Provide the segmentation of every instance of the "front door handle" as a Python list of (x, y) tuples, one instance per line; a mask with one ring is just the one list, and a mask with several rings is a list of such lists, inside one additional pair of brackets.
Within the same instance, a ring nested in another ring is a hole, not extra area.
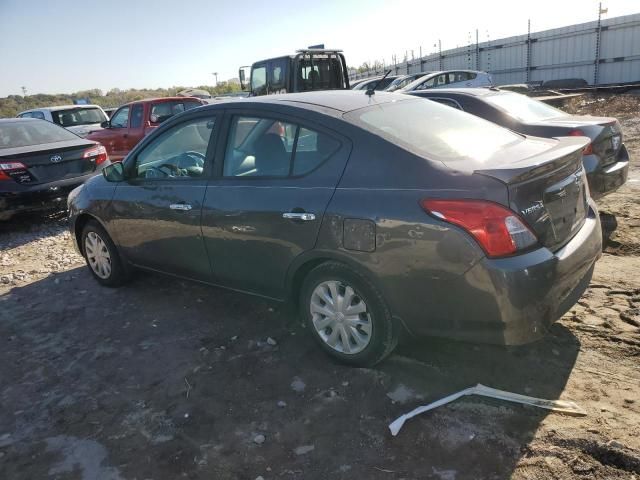
[(190, 204), (186, 204), (183, 203), (179, 204), (172, 204), (168, 207), (173, 210), (177, 210), (188, 211), (192, 209), (192, 207)]
[(282, 218), (289, 219), (307, 221), (312, 221), (316, 219), (315, 214), (311, 213), (303, 212), (286, 212), (282, 214)]

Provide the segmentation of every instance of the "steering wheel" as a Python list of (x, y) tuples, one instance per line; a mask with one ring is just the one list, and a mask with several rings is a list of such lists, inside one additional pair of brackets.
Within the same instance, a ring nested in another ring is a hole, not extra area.
[[(205, 160), (205, 155), (199, 152), (195, 151), (187, 151), (180, 154), (177, 159), (177, 165), (181, 168), (198, 167), (203, 168)], [(188, 163), (185, 165), (182, 163)], [(182, 161), (185, 160), (185, 162)]]

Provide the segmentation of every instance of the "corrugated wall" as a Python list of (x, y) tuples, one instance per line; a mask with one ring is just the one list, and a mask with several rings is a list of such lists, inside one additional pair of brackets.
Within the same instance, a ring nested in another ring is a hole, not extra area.
[[(584, 79), (591, 85), (595, 82), (598, 35), (598, 21), (585, 23), (549, 30), (500, 39), (442, 51), (442, 55), (434, 54), (388, 67), (397, 74), (446, 69), (479, 69), (491, 73), (496, 85), (574, 78)], [(640, 13), (602, 20), (600, 30), (600, 46), (597, 84), (613, 84), (633, 82), (640, 82)], [(382, 70), (351, 74), (351, 80), (380, 74)]]

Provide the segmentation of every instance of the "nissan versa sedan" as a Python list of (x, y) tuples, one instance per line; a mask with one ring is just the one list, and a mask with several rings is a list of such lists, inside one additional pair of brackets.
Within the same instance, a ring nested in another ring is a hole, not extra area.
[(524, 134), (548, 138), (563, 136), (586, 136), (591, 141), (583, 150), (583, 161), (589, 184), (591, 195), (595, 200), (614, 191), (626, 182), (629, 165), (629, 155), (623, 140), (621, 126), (615, 118), (571, 115), (544, 103), (524, 95), (492, 88), (493, 89), (441, 89), (436, 92), (432, 91), (410, 92), (413, 95), (432, 100), (473, 114), (502, 126)]
[(96, 142), (84, 139), (59, 126), (44, 120), (29, 118), (16, 118), (14, 119), (0, 119), (0, 220), (6, 220), (19, 212), (50, 209), (56, 206), (65, 206), (65, 200), (69, 191), (100, 171), (108, 162), (108, 156), (103, 146)]
[(69, 195), (70, 228), (95, 280), (108, 287), (123, 284), (134, 267), (161, 272), (295, 304), (318, 345), (339, 361), (354, 365), (373, 365), (392, 351), (401, 332), (507, 344), (521, 344), (538, 338), (575, 303), (587, 286), (601, 250), (601, 229), (595, 206), (589, 195), (581, 156), (588, 140), (575, 136), (558, 140), (526, 137), (446, 106), (405, 95), (377, 92), (371, 96), (349, 90), (268, 96), (206, 106), (175, 116), (139, 143), (122, 163), (115, 163)]

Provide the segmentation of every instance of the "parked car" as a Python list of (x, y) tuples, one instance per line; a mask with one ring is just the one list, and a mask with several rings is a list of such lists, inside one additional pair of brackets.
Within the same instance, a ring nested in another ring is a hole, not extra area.
[(71, 131), (81, 137), (86, 137), (91, 130), (101, 129), (100, 124), (109, 118), (99, 105), (67, 105), (65, 106), (45, 107), (23, 111), (16, 116), (19, 118), (34, 118), (49, 121), (61, 126)]
[(384, 90), (398, 77), (390, 75), (384, 78), (380, 76), (366, 80), (357, 84), (356, 86), (352, 87), (352, 90), (367, 90), (371, 87), (375, 85), (375, 90), (378, 91)]
[(83, 139), (69, 131), (50, 122), (31, 118), (18, 118), (14, 119), (0, 119), (0, 220), (7, 220), (18, 212), (44, 210), (57, 206), (65, 206), (65, 200), (69, 191), (100, 171), (104, 166), (109, 164), (108, 157), (103, 146), (96, 142)]
[(203, 105), (206, 102), (197, 98), (183, 97), (168, 97), (142, 100), (131, 102), (120, 107), (112, 114), (111, 118), (102, 124), (103, 129), (90, 133), (87, 138), (97, 141), (104, 145), (112, 161), (122, 160), (128, 153), (144, 136), (148, 134), (169, 118), (178, 113)]
[(449, 87), (482, 87), (493, 86), (492, 76), (485, 72), (469, 70), (451, 70), (445, 71), (433, 72), (417, 79), (401, 89), (395, 90), (398, 92), (407, 93), (413, 91)]
[(373, 365), (392, 351), (403, 328), (415, 335), (435, 335), (477, 341), (518, 344), (536, 339), (576, 302), (587, 286), (601, 250), (601, 229), (595, 205), (588, 195), (581, 153), (588, 141), (584, 138), (542, 139), (520, 135), (464, 112), (406, 95), (380, 92), (371, 97), (351, 90), (269, 96), (210, 105), (175, 116), (138, 144), (123, 163), (115, 163), (69, 196), (70, 228), (95, 280), (106, 286), (121, 285), (135, 266), (296, 304), (317, 343), (336, 359), (354, 365)]
[(413, 95), (439, 102), (473, 114), (507, 128), (528, 135), (550, 138), (565, 136), (581, 136), (588, 137), (590, 142), (583, 151), (583, 162), (587, 175), (591, 196), (596, 199), (614, 191), (626, 182), (629, 165), (629, 155), (623, 140), (621, 126), (615, 118), (571, 115), (533, 98), (516, 93), (494, 89), (442, 89), (435, 91), (412, 92)]
[(403, 88), (412, 82), (419, 78), (432, 73), (434, 73), (429, 71), (422, 72), (404, 75), (398, 77), (392, 82), (389, 85), (386, 89), (386, 91), (391, 92), (398, 90)]

